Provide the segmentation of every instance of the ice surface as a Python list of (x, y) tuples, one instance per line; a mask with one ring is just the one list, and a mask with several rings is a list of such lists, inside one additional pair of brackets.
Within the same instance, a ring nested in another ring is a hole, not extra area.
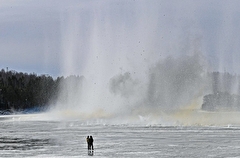
[(113, 124), (90, 123), (85, 120), (65, 121), (57, 121), (42, 119), (29, 120), (15, 119), (1, 120), (1, 126), (0, 130), (1, 134), (0, 139), (0, 148), (1, 152), (0, 157), (74, 157), (89, 157), (87, 150), (86, 137), (88, 135), (92, 135), (94, 139), (94, 157), (159, 157), (163, 158), (172, 157), (236, 157), (240, 155), (240, 139), (240, 127), (225, 126), (221, 127), (207, 126), (171, 126), (153, 125)]

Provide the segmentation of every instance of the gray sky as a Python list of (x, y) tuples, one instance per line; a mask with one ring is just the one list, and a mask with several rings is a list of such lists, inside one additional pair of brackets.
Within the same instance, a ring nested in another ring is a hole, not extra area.
[(236, 0), (203, 0), (199, 1), (185, 0), (101, 0), (0, 0), (0, 68), (4, 68), (8, 67), (13, 70), (31, 73), (34, 72), (38, 74), (48, 74), (54, 76), (75, 74), (80, 75), (88, 74), (90, 76), (95, 73), (102, 73), (108, 71), (110, 76), (118, 72), (131, 71), (138, 72), (146, 69), (160, 59), (164, 59), (168, 56), (178, 57), (184, 55), (191, 55), (195, 53), (202, 54), (205, 59), (210, 70), (227, 71), (240, 74), (239, 60), (240, 58), (240, 1)]

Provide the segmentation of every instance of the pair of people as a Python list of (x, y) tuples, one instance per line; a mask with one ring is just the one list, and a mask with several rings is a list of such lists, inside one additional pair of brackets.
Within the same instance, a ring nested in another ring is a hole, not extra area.
[(93, 145), (93, 141), (94, 141), (92, 136), (89, 137), (88, 135), (86, 139), (88, 146), (88, 150), (94, 150)]

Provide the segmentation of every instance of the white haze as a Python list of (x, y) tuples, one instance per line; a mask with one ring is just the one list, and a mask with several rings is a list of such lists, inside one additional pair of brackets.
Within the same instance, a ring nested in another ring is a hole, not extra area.
[[(120, 70), (128, 71), (130, 64), (133, 69), (137, 70), (145, 61), (147, 66), (155, 62), (160, 58), (165, 58), (169, 55), (176, 57), (184, 54), (191, 55), (196, 48), (204, 55), (209, 66), (209, 70), (234, 73), (239, 73), (239, 61), (240, 55), (238, 51), (240, 47), (239, 43), (240, 39), (239, 32), (239, 12), (240, 2), (236, 0), (232, 0), (231, 3), (221, 0), (210, 0), (194, 1), (185, 0), (181, 1), (143, 0), (136, 1), (122, 0), (106, 0), (102, 1), (88, 0), (79, 1), (73, 0), (66, 1), (44, 0), (40, 1), (12, 0), (0, 0), (0, 40), (1, 68), (7, 67), (18, 71), (42, 73), (47, 73), (54, 76), (74, 74), (82, 75), (86, 75), (86, 70), (94, 63), (98, 62), (101, 68), (111, 66), (112, 71)], [(97, 55), (100, 60), (93, 60)], [(104, 59), (110, 62), (105, 64)], [(127, 56), (130, 62), (126, 61)], [(131, 60), (136, 56), (136, 60)]]
[[(197, 20), (204, 20), (204, 16), (196, 20), (194, 15), (190, 15), (190, 11), (197, 10), (197, 6), (192, 7), (189, 12), (181, 12), (179, 8), (175, 6), (176, 12), (170, 14), (164, 9), (164, 5), (168, 6), (171, 10), (175, 8), (169, 4), (158, 1), (151, 3), (144, 1), (135, 2), (133, 1), (101, 1), (96, 5), (91, 8), (85, 6), (80, 10), (73, 6), (63, 15), (62, 32), (62, 66), (63, 74), (67, 75), (74, 74), (80, 74), (81, 85), (76, 85), (75, 81), (69, 82), (62, 89), (61, 94), (67, 93), (68, 97), (64, 98), (60, 95), (59, 100), (53, 111), (58, 112), (59, 117), (93, 119), (99, 118), (113, 120), (123, 122), (147, 121), (165, 124), (169, 122), (170, 124), (178, 122), (182, 124), (217, 124), (235, 122), (236, 118), (225, 121), (217, 121), (218, 115), (205, 118), (206, 114), (194, 112), (201, 109), (202, 97), (207, 94), (212, 92), (211, 81), (207, 76), (208, 71), (217, 70), (222, 71), (223, 58), (224, 56), (221, 52), (218, 56), (217, 49), (213, 50), (212, 46), (207, 47), (203, 47), (204, 43), (210, 39), (215, 38), (210, 36), (204, 37), (205, 33), (203, 27), (209, 27), (207, 30), (213, 29), (214, 25), (204, 26), (204, 23), (197, 23)], [(187, 8), (181, 3), (179, 3), (180, 8)], [(201, 2), (197, 5), (203, 5)], [(216, 16), (214, 13), (210, 16)], [(208, 54), (212, 54), (209, 58)], [(232, 57), (232, 61), (236, 60)], [(235, 72), (232, 68), (231, 72)], [(82, 14), (86, 16), (79, 16)]]
[[(60, 113), (59, 117), (82, 118), (126, 118), (127, 122), (131, 118), (144, 121), (153, 118), (159, 122), (170, 120), (169, 110), (171, 115), (178, 118), (173, 121), (179, 121), (179, 117), (188, 122), (182, 117), (192, 118), (194, 112), (189, 114), (184, 112), (172, 114), (172, 111), (182, 109), (192, 109), (197, 110), (201, 109), (202, 97), (206, 94), (211, 93), (211, 84), (205, 72), (216, 71), (235, 73), (240, 73), (238, 60), (240, 56), (238, 52), (240, 48), (239, 42), (240, 38), (239, 33), (239, 2), (234, 0), (230, 2), (216, 0), (210, 1), (176, 1), (146, 0), (132, 1), (128, 0), (78, 1), (73, 0), (67, 1), (30, 1), (26, 4), (21, 1), (1, 1), (1, 32), (0, 41), (2, 61), (3, 65), (7, 63), (21, 69), (45, 71), (51, 71), (54, 75), (58, 74), (66, 76), (79, 75), (77, 79), (69, 77), (67, 83), (63, 84), (58, 101), (53, 111)], [(232, 85), (232, 91), (237, 91), (238, 84), (236, 80), (236, 86)], [(202, 119), (203, 115), (193, 119), (195, 123)], [(213, 117), (210, 121), (219, 119)]]

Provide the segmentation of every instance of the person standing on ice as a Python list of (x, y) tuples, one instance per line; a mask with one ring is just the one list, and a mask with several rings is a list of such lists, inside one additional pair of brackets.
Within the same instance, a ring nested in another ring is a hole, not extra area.
[(93, 145), (93, 141), (94, 141), (92, 136), (90, 136), (89, 141), (89, 147), (90, 149), (89, 150), (93, 149), (91, 150), (94, 150)]
[(90, 147), (90, 140), (89, 136), (87, 136), (86, 141), (87, 141), (88, 149), (88, 150), (92, 149)]

